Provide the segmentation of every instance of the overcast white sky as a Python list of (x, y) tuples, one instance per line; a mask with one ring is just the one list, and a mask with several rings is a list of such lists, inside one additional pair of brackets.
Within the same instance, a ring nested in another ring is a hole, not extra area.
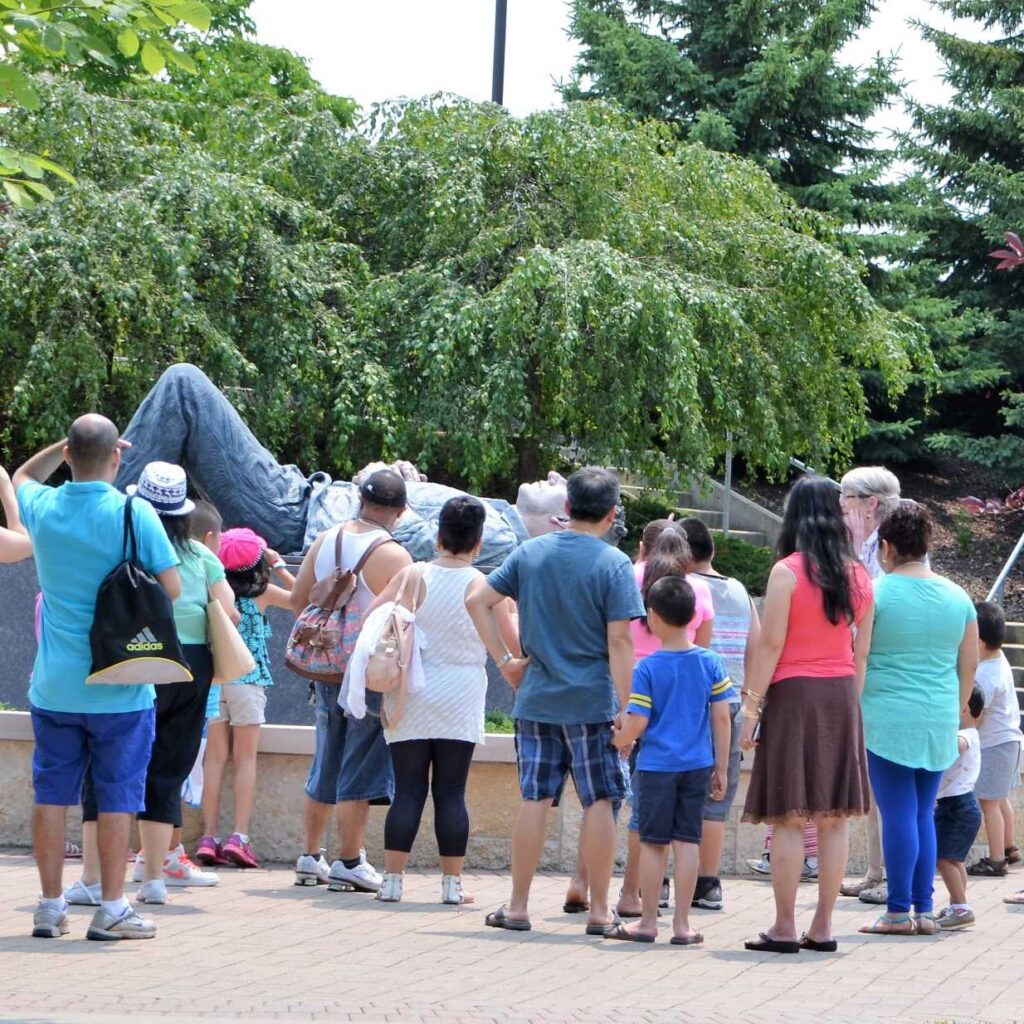
[[(354, 97), (366, 110), (376, 100), (446, 91), (477, 100), (490, 99), (494, 17), (494, 0), (255, 0), (251, 9), (261, 41), (290, 49), (309, 59), (313, 75), (332, 93)], [(568, 77), (577, 47), (567, 35), (568, 7), (562, 0), (508, 0), (508, 26), (504, 104), (517, 116), (559, 104), (553, 81)], [(851, 63), (863, 63), (877, 53), (898, 52), (909, 95), (926, 102), (940, 102), (948, 95), (940, 80), (941, 65), (933, 49), (907, 24), (912, 17), (947, 28), (952, 22), (931, 9), (927, 0), (883, 0), (870, 31), (849, 47), (846, 56)], [(900, 106), (879, 116), (874, 126), (885, 132), (907, 124)], [(970, 24), (960, 27), (960, 34), (977, 34)]]

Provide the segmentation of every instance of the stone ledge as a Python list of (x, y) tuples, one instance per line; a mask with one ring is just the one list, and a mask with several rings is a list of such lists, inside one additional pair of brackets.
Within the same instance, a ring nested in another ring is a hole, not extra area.
[[(261, 728), (258, 751), (263, 754), (298, 755), (313, 756), (315, 743), (315, 731), (312, 726), (280, 725), (267, 724)], [(485, 763), (515, 763), (514, 737), (507, 734), (487, 734), (484, 744), (477, 745), (473, 761)], [(34, 741), (29, 711), (0, 711), (0, 741)]]

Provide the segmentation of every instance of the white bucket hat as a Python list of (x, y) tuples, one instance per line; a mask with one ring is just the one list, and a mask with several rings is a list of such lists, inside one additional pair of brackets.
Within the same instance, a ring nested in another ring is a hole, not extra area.
[(170, 516), (188, 515), (194, 508), (194, 502), (187, 498), (187, 480), (185, 472), (180, 466), (164, 462), (150, 462), (144, 468), (137, 485), (129, 485), (126, 489), (128, 494), (142, 498), (152, 505), (159, 515)]

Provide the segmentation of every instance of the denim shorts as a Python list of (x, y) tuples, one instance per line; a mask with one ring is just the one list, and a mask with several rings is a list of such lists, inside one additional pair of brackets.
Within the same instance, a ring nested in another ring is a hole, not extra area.
[(155, 731), (155, 712), (153, 708), (124, 713), (67, 713), (45, 710), (32, 706), (30, 710), (35, 740), (33, 759), (33, 783), (36, 804), (71, 806), (81, 803), (84, 776), (87, 768), (91, 769), (98, 811), (104, 813), (137, 813), (144, 809), (146, 777)]
[(726, 822), (735, 797), (739, 781), (741, 761), (741, 752), (739, 744), (740, 734), (739, 712), (742, 706), (740, 702), (735, 702), (730, 707), (731, 731), (730, 751), (728, 763), (725, 795), (721, 800), (713, 800), (709, 793), (703, 815), (705, 821)]
[(559, 804), (567, 776), (571, 774), (582, 806), (587, 808), (597, 801), (608, 800), (614, 804), (623, 800), (626, 792), (626, 780), (623, 763), (611, 743), (612, 733), (611, 722), (561, 725), (517, 718), (515, 736), (521, 796), (526, 801), (552, 800), (555, 807)]
[(340, 686), (316, 681), (313, 685), (315, 694), (315, 751), (305, 790), (306, 794), (317, 803), (330, 804), (346, 801), (368, 801), (372, 804), (389, 805), (395, 795), (391, 757), (384, 739), (380, 718), (380, 694), (367, 693), (367, 713), (363, 719), (347, 718), (337, 702)]
[(936, 803), (934, 814), (937, 843), (937, 859), (959, 862), (965, 862), (982, 823), (982, 814), (974, 792), (939, 798)]
[(711, 767), (687, 771), (665, 772), (639, 770), (633, 780), (638, 789), (633, 803), (637, 807), (640, 842), (653, 845), (666, 845), (673, 841), (699, 844), (702, 837), (703, 814), (711, 776)]

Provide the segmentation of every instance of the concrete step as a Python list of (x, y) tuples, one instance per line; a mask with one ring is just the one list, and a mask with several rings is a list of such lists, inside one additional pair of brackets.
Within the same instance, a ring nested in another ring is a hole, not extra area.
[(1011, 665), (1017, 667), (1024, 669), (1024, 644), (1007, 643), (1002, 647), (1003, 651)]
[(1007, 622), (1006, 644), (1024, 645), (1024, 623), (1020, 622)]
[[(680, 504), (671, 506), (677, 520), (689, 517), (697, 518), (704, 522), (712, 531), (721, 532), (723, 524), (723, 514), (719, 510), (698, 507), (699, 503), (692, 500), (692, 495), (686, 495), (690, 500), (687, 505)], [(765, 533), (761, 531), (753, 531), (730, 528), (729, 536), (739, 539), (758, 547), (767, 546), (767, 539)], [(624, 494), (631, 497), (637, 497), (644, 493), (645, 488), (635, 485), (624, 484), (621, 489)]]

